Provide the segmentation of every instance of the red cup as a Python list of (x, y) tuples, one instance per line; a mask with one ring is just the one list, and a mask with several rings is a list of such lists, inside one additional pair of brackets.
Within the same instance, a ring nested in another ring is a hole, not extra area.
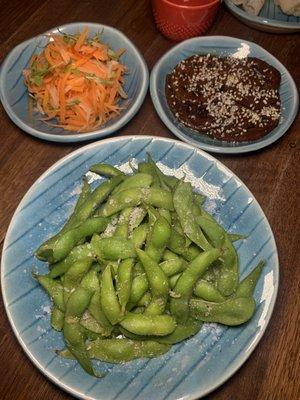
[(220, 4), (220, 0), (152, 0), (153, 13), (156, 25), (163, 35), (172, 40), (177, 41), (181, 41), (193, 37), (201, 35), (206, 32), (211, 25), (215, 17)]

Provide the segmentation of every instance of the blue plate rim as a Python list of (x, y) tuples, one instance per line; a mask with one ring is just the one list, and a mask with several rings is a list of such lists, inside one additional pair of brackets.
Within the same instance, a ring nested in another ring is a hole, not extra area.
[(16, 216), (26, 202), (27, 198), (36, 189), (35, 186), (41, 182), (47, 175), (69, 159), (91, 148), (100, 146), (112, 142), (119, 141), (150, 140), (159, 140), (179, 145), (188, 149), (193, 150), (205, 158), (214, 162), (218, 168), (231, 174), (234, 179), (242, 186), (248, 195), (252, 197), (263, 217), (271, 238), (274, 244), (275, 255), (275, 261), (273, 269), (275, 275), (274, 284), (274, 292), (266, 314), (265, 323), (257, 336), (256, 335), (255, 341), (248, 352), (244, 352), (242, 356), (238, 357), (238, 361), (234, 362), (232, 368), (228, 368), (229, 372), (224, 373), (222, 379), (208, 389), (204, 392), (199, 389), (192, 396), (187, 393), (186, 400), (194, 400), (199, 399), (212, 392), (222, 385), (236, 373), (248, 359), (255, 349), (263, 336), (272, 316), (278, 293), (279, 281), (279, 264), (278, 251), (274, 235), (268, 220), (257, 199), (240, 178), (220, 161), (211, 155), (201, 149), (195, 148), (189, 144), (180, 141), (175, 139), (149, 135), (131, 135), (129, 136), (122, 136), (100, 140), (81, 147), (61, 158), (46, 170), (31, 186), (25, 194), (16, 209), (12, 217), (4, 239), (3, 248), (1, 259), (1, 290), (5, 311), (14, 334), (28, 358), (43, 374), (48, 379), (64, 390), (77, 398), (87, 400), (91, 400), (91, 397), (79, 392), (56, 378), (54, 375), (45, 370), (38, 360), (30, 353), (18, 332), (13, 320), (6, 297), (5, 288), (5, 250), (7, 246), (7, 241), (14, 224), (14, 220)]
[[(262, 47), (253, 42), (228, 36), (217, 35), (213, 36), (209, 36), (192, 38), (184, 41), (174, 46), (157, 61), (152, 70), (150, 76), (150, 93), (153, 105), (158, 115), (171, 132), (185, 142), (209, 152), (228, 154), (237, 154), (250, 152), (259, 150), (275, 142), (286, 133), (296, 118), (299, 106), (299, 97), (296, 85), (290, 73), (280, 61), (270, 53)], [(244, 43), (263, 52), (280, 68), (280, 73), (284, 72), (291, 84), (292, 88), (292, 94), (294, 101), (289, 118), (281, 125), (282, 129), (274, 135), (257, 142), (242, 144), (232, 147), (224, 147), (216, 145), (208, 144), (202, 142), (186, 136), (166, 115), (160, 102), (158, 93), (157, 78), (159, 70), (164, 61), (173, 53), (179, 51), (183, 48), (187, 47), (190, 43), (196, 42), (200, 44), (208, 40), (229, 41), (237, 44)]]
[[(149, 84), (149, 71), (144, 57), (132, 41), (121, 31), (111, 26), (99, 23), (83, 22), (75, 22), (53, 27), (46, 31), (18, 44), (8, 53), (3, 62), (0, 69), (0, 99), (6, 112), (10, 118), (19, 128), (35, 137), (49, 141), (60, 142), (75, 142), (91, 140), (106, 136), (118, 131), (134, 117), (142, 105), (148, 90)], [(86, 25), (108, 30), (117, 34), (125, 41), (123, 42), (130, 44), (140, 62), (142, 69), (142, 87), (131, 109), (125, 113), (119, 120), (111, 125), (111, 126), (98, 129), (89, 133), (79, 133), (67, 135), (49, 134), (38, 130), (27, 125), (14, 113), (9, 104), (5, 101), (4, 94), (4, 81), (8, 62), (12, 54), (26, 46), (28, 44), (42, 36), (58, 30), (58, 29), (62, 30), (71, 27), (77, 28)]]
[(288, 30), (295, 31), (295, 30), (300, 31), (300, 23), (294, 22), (280, 21), (278, 20), (265, 17), (257, 16), (249, 14), (241, 8), (233, 4), (231, 0), (224, 0), (224, 2), (231, 12), (236, 15), (246, 20), (260, 25), (265, 26), (284, 29)]

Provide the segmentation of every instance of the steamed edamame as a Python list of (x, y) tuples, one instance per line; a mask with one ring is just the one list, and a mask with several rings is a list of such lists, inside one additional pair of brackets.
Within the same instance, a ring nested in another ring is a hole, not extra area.
[(94, 164), (89, 170), (108, 179), (93, 190), (85, 178), (80, 196), (70, 217), (59, 232), (40, 246), (36, 252), (37, 258), (50, 264), (48, 275), (33, 275), (48, 294), (53, 302), (51, 317), (51, 326), (63, 335), (67, 348), (56, 352), (63, 357), (76, 359), (85, 371), (94, 376), (99, 376), (92, 366), (91, 358), (111, 363), (127, 362), (137, 358), (157, 357), (167, 352), (171, 346), (197, 334), (204, 322), (215, 322), (231, 326), (242, 324), (248, 321), (255, 311), (254, 290), (261, 274), (264, 262), (260, 262), (246, 278), (239, 282), (239, 260), (233, 242), (244, 238), (244, 235), (228, 233), (204, 208), (205, 195), (194, 192), (191, 184), (172, 176), (165, 176), (148, 154), (148, 160), (139, 164), (130, 176), (110, 164)]

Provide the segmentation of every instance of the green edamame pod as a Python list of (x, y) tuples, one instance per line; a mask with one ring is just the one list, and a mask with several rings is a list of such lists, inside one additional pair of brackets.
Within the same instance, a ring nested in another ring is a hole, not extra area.
[(190, 308), (191, 316), (195, 318), (204, 322), (215, 322), (220, 323), (226, 325), (233, 326), (242, 324), (246, 322), (253, 316), (255, 309), (255, 302), (253, 298), (249, 297), (244, 297), (242, 298), (233, 298), (220, 303), (207, 302), (203, 300), (199, 299), (191, 299), (190, 304)]
[(179, 324), (177, 325), (175, 331), (170, 334), (166, 336), (156, 339), (159, 343), (171, 344), (175, 344), (180, 342), (190, 337), (195, 335), (200, 329), (202, 324), (202, 322), (197, 321), (190, 319), (183, 325)]
[(168, 248), (171, 252), (181, 256), (187, 260), (187, 261), (191, 261), (199, 255), (201, 251), (198, 247), (192, 244), (189, 246), (187, 246), (187, 242), (184, 235), (182, 235), (172, 227), (171, 230), (171, 235), (167, 245)]
[[(115, 214), (121, 211), (125, 208), (138, 206), (142, 201), (143, 196), (142, 194), (142, 190), (138, 188), (132, 188), (134, 189), (129, 189), (121, 191), (109, 197), (108, 201), (103, 205), (99, 212), (103, 216), (110, 216)], [(143, 189), (144, 191), (148, 191), (148, 187), (147, 189)]]
[(57, 281), (53, 279), (46, 275), (37, 275), (33, 274), (34, 277), (45, 290), (48, 294), (52, 300), (54, 304), (59, 310), (63, 312), (65, 307), (64, 306), (64, 299), (63, 286)]
[(247, 237), (247, 236), (242, 234), (228, 233), (229, 240), (232, 242), (234, 242), (248, 238)]
[(185, 253), (186, 247), (186, 241), (184, 236), (179, 233), (173, 228), (171, 228), (171, 234), (167, 245), (168, 249), (172, 252), (176, 254), (182, 255)]
[(163, 217), (159, 216), (155, 222), (152, 229), (148, 242), (146, 246), (146, 252), (154, 261), (159, 262), (162, 256), (171, 235), (171, 229), (169, 224), (167, 220)]
[(113, 236), (116, 237), (127, 239), (128, 239), (129, 231), (129, 222), (130, 216), (132, 212), (133, 208), (131, 207), (127, 207), (129, 208), (126, 208), (121, 212), (119, 217), (117, 226)]
[(161, 249), (161, 248), (165, 249), (166, 245), (169, 240), (171, 234), (171, 230), (169, 222), (162, 216), (158, 215), (158, 217), (154, 223), (152, 233), (151, 231), (150, 241), (156, 248)]
[(90, 270), (84, 275), (80, 283), (81, 286), (85, 288), (94, 292), (97, 290), (99, 290), (99, 286), (98, 273), (96, 269), (92, 266)]
[(222, 263), (220, 272), (217, 278), (217, 286), (222, 295), (226, 296), (230, 296), (232, 294), (236, 291), (238, 285), (239, 275), (238, 271), (239, 271), (238, 259), (236, 251), (234, 247), (227, 236), (226, 236), (224, 244), (222, 248), (222, 257), (221, 255)]
[(141, 263), (139, 261), (134, 264), (133, 273), (134, 277), (136, 277), (136, 276), (144, 274), (144, 269)]
[(88, 312), (90, 311), (85, 311), (80, 320), (80, 325), (82, 326), (86, 329), (90, 331), (98, 334), (102, 336), (108, 336), (110, 335), (110, 331), (109, 334), (106, 329), (101, 325), (97, 322), (97, 320)]
[(147, 210), (143, 207), (134, 207), (132, 212), (130, 216), (129, 225), (129, 234), (131, 235), (134, 230), (142, 223), (144, 219), (147, 214)]
[(205, 273), (202, 278), (204, 280), (212, 284), (216, 287), (217, 283), (218, 275), (219, 275), (222, 261), (218, 259), (218, 260), (215, 261), (211, 266)]
[(80, 208), (90, 194), (91, 190), (90, 186), (87, 181), (85, 177), (83, 180), (83, 184), (82, 189), (76, 204), (75, 205), (73, 213), (71, 215), (61, 229), (59, 233), (42, 244), (36, 252), (36, 254), (37, 258), (42, 257), (43, 257), (43, 251), (45, 251), (49, 248), (50, 250), (53, 244), (54, 245), (59, 237), (64, 233), (72, 228), (73, 228), (76, 223), (77, 213)]
[[(86, 289), (79, 286), (72, 292), (70, 296), (66, 305), (65, 312), (65, 320), (71, 319), (69, 320), (75, 319), (79, 321), (79, 320), (88, 306), (92, 295), (92, 292)], [(73, 321), (68, 321), (71, 322)]]
[(135, 251), (133, 243), (129, 240), (126, 240), (122, 238), (115, 237), (101, 238), (97, 235), (93, 235), (91, 242), (92, 248), (95, 253), (100, 260), (107, 260), (116, 261), (122, 259), (130, 258), (135, 257)]
[(163, 189), (167, 188), (170, 190), (171, 190), (176, 186), (178, 182), (178, 178), (177, 178), (173, 176), (168, 176), (162, 173), (162, 172), (158, 167), (151, 157), (149, 153), (148, 155), (148, 164), (152, 167), (153, 173), (155, 173), (158, 178), (160, 185)]
[(155, 207), (165, 209), (170, 211), (174, 210), (173, 200), (172, 197), (171, 193), (165, 190), (161, 189), (149, 188), (147, 194), (147, 190), (145, 191), (143, 201), (147, 204), (151, 205)]
[(197, 224), (194, 217), (192, 212), (193, 202), (193, 192), (190, 183), (180, 182), (179, 183), (175, 190), (173, 198), (174, 206), (179, 218), (180, 223), (186, 236), (199, 247), (204, 250), (208, 250), (212, 248), (200, 228)]
[(187, 263), (183, 258), (177, 257), (177, 258), (164, 261), (159, 264), (160, 268), (162, 269), (166, 276), (170, 277), (183, 271), (187, 268), (188, 264)]
[(67, 271), (75, 262), (83, 259), (90, 258), (91, 260), (95, 260), (96, 256), (94, 252), (90, 243), (85, 243), (85, 244), (74, 247), (66, 258), (61, 261), (57, 263), (52, 265), (49, 274), (48, 274), (50, 278), (56, 278), (66, 273)]
[(130, 297), (132, 281), (133, 277), (133, 270), (134, 260), (132, 257), (121, 262), (118, 269), (117, 274), (117, 279), (116, 283), (118, 299), (120, 304), (123, 311), (123, 313), (128, 302)]
[(77, 212), (76, 223), (84, 222), (99, 206), (102, 202), (106, 200), (106, 199), (116, 186), (120, 184), (123, 180), (125, 176), (119, 175), (109, 180), (104, 182), (100, 185), (90, 194)]
[[(145, 309), (145, 307), (143, 306), (139, 306), (134, 308), (131, 310), (131, 312), (139, 314), (143, 314)], [(145, 296), (148, 293), (146, 293), (141, 300), (142, 301)], [(119, 329), (121, 330), (120, 326)]]
[[(90, 303), (88, 307), (88, 310), (91, 315), (96, 321), (99, 326), (100, 324), (100, 331), (102, 336), (110, 336), (113, 327), (108, 320), (105, 315), (102, 309), (100, 299), (100, 287), (98, 274), (97, 269), (92, 267), (90, 271), (88, 271), (81, 281), (80, 285), (85, 288), (91, 290), (93, 293)], [(88, 320), (84, 326), (91, 331), (95, 331), (95, 329), (90, 329), (88, 325), (92, 321)]]
[(193, 214), (197, 222), (205, 233), (211, 242), (213, 246), (218, 247), (222, 246), (224, 242), (225, 237), (227, 233), (224, 229), (211, 215), (194, 203), (192, 207)]
[(95, 217), (86, 220), (81, 224), (76, 227), (65, 232), (60, 235), (59, 236), (54, 243), (49, 246), (47, 243), (41, 246), (37, 251), (36, 255), (40, 260), (47, 261), (51, 263), (54, 263), (59, 261), (66, 257), (74, 247), (80, 240), (91, 236), (95, 233), (99, 233), (103, 231), (106, 227), (109, 221), (107, 218), (99, 217)]
[[(121, 327), (120, 326), (120, 331), (123, 336), (129, 339), (134, 340), (142, 341), (147, 340), (152, 340), (152, 339), (156, 341), (157, 339), (157, 337), (153, 336), (144, 336), (135, 334), (126, 330), (125, 328)], [(140, 308), (136, 308), (132, 311), (130, 312), (135, 313), (136, 311), (135, 310)], [(144, 313), (137, 312), (138, 314), (142, 314)]]
[(170, 304), (170, 308), (171, 312), (179, 323), (184, 323), (187, 321), (189, 314), (189, 301), (192, 295), (194, 287), (196, 283), (201, 277), (208, 268), (220, 255), (220, 251), (217, 249), (211, 249), (201, 254), (189, 264), (188, 268), (184, 271), (182, 273), (175, 286)]
[[(85, 328), (81, 325), (81, 329), (86, 340), (88, 340), (92, 341), (97, 339), (100, 338), (100, 339), (103, 338), (104, 335), (96, 333)], [(64, 351), (70, 352), (67, 349)], [(55, 352), (58, 354), (59, 356), (59, 352)], [(69, 353), (70, 355), (70, 359), (71, 357), (71, 353)]]
[(77, 360), (85, 371), (91, 375), (96, 376), (89, 356), (86, 349), (84, 335), (80, 325), (79, 321), (83, 313), (86, 309), (90, 301), (91, 296), (91, 292), (79, 286), (70, 296), (66, 305), (65, 317), (63, 329), (64, 338), (68, 349)]
[(89, 356), (86, 350), (84, 336), (79, 323), (80, 318), (88, 306), (91, 298), (91, 292), (83, 288), (78, 287), (70, 296), (66, 306), (65, 318), (63, 330), (64, 336), (65, 341), (68, 349), (78, 361), (82, 367), (87, 373), (91, 375), (95, 375), (91, 361)]
[(88, 309), (89, 312), (97, 322), (102, 328), (102, 336), (110, 336), (111, 332), (112, 332), (113, 328), (112, 324), (110, 323), (102, 309), (101, 303), (100, 288), (94, 292), (94, 293), (91, 299)]
[(169, 210), (164, 210), (166, 209), (159, 208), (158, 211), (160, 216), (164, 217), (168, 222), (171, 226), (172, 220), (171, 214)]
[(151, 163), (147, 162), (143, 162), (138, 164), (138, 171), (141, 173), (145, 173), (151, 175), (152, 177), (152, 187), (155, 188), (160, 188), (161, 186), (161, 182), (158, 175), (157, 174), (155, 169)]
[(159, 216), (159, 214), (157, 210), (153, 207), (152, 206), (148, 206), (147, 208), (148, 218), (148, 232), (146, 240), (146, 246), (149, 242), (150, 238), (153, 227)]
[(193, 242), (185, 235), (176, 212), (174, 212), (172, 216), (172, 226), (176, 232), (177, 232), (182, 236), (185, 238), (185, 247), (188, 247)]
[(177, 186), (179, 179), (174, 176), (167, 175), (163, 174), (163, 178), (162, 178), (163, 180), (166, 184), (171, 190), (175, 190), (173, 189)]
[(258, 264), (243, 281), (239, 284), (235, 294), (235, 297), (250, 297), (252, 296), (258, 280), (261, 275), (262, 270), (265, 264), (265, 260), (261, 260)]
[(170, 346), (163, 344), (158, 343), (154, 341), (134, 341), (127, 339), (108, 339), (102, 340), (98, 339), (91, 343), (89, 347), (89, 352), (92, 358), (99, 359), (106, 362), (116, 363), (130, 361), (137, 358), (151, 358), (156, 357), (165, 353), (170, 350)]
[(134, 247), (138, 248), (142, 247), (146, 240), (148, 229), (148, 227), (146, 223), (143, 223), (134, 229), (131, 236), (131, 240), (134, 246)]
[(173, 252), (168, 249), (166, 249), (163, 254), (163, 261), (166, 261), (174, 259), (178, 259), (180, 258), (177, 254)]
[(71, 266), (64, 276), (63, 290), (64, 294), (64, 303), (66, 304), (70, 295), (74, 290), (80, 283), (84, 276), (90, 268), (93, 262), (89, 259), (84, 259), (76, 262)]
[[(72, 216), (72, 224), (70, 221), (68, 224), (68, 230), (72, 229), (89, 218), (89, 217), (97, 207), (101, 203), (102, 203), (114, 188), (116, 186), (123, 180), (123, 176), (118, 176), (108, 181), (105, 182), (94, 190), (86, 199), (83, 203), (76, 211)], [(60, 232), (42, 244), (37, 250), (35, 255), (42, 260), (45, 260), (45, 254), (47, 257), (47, 251), (52, 249), (52, 247), (63, 233), (65, 233), (66, 229), (67, 228), (63, 228)]]
[(187, 261), (193, 261), (201, 252), (202, 251), (198, 247), (193, 244), (192, 244), (184, 251), (183, 256)]
[(128, 313), (120, 323), (122, 327), (133, 333), (138, 335), (165, 336), (171, 333), (175, 330), (176, 326), (176, 322), (174, 318), (168, 315), (146, 315), (140, 314)]
[(169, 287), (168, 279), (167, 277), (157, 263), (145, 252), (141, 250), (137, 249), (136, 252), (138, 257), (144, 268), (147, 278), (148, 279), (152, 297), (151, 301), (147, 308), (146, 307), (145, 313), (152, 315), (162, 314), (164, 312), (166, 304), (168, 299)]
[(82, 205), (90, 194), (91, 192), (91, 188), (85, 176), (83, 179), (83, 183), (82, 187), (81, 192), (75, 205), (73, 213), (70, 216), (67, 221), (63, 226), (59, 233), (60, 234), (67, 231), (68, 230), (74, 226), (74, 223), (76, 219), (77, 212)]
[(144, 272), (143, 274), (138, 275), (133, 278), (130, 296), (128, 304), (127, 309), (131, 309), (134, 305), (136, 305), (146, 292), (149, 288), (149, 284), (146, 276)]
[[(150, 304), (151, 300), (152, 297), (150, 292), (148, 290), (138, 302), (137, 305), (138, 306), (137, 308), (147, 307)], [(135, 309), (131, 312), (136, 312), (136, 307)]]
[(205, 280), (200, 280), (196, 285), (194, 291), (194, 295), (207, 301), (214, 302), (222, 302), (226, 300), (227, 299), (223, 296), (221, 294), (215, 286), (211, 283)]
[[(88, 350), (90, 357), (104, 362), (113, 363), (122, 363), (141, 358), (150, 358), (157, 357), (169, 351), (170, 346), (153, 341), (147, 340), (141, 342), (128, 339), (97, 339), (89, 343)], [(72, 354), (67, 350), (63, 350), (56, 353), (62, 357), (67, 358), (72, 358)]]
[(156, 187), (160, 187), (169, 191), (170, 191), (170, 189), (166, 184), (162, 178), (163, 178), (162, 174), (160, 170), (157, 166), (155, 162), (153, 160), (150, 154), (148, 152), (147, 157), (147, 163), (145, 163), (147, 167), (148, 169), (149, 167), (149, 173), (151, 170), (151, 174), (155, 177), (155, 185)]
[(148, 161), (150, 161), (151, 162), (145, 163), (151, 166), (153, 171), (153, 166), (155, 166), (155, 171), (157, 178), (158, 176), (159, 182), (161, 187), (165, 188), (166, 185), (172, 192), (177, 185), (179, 181), (179, 179), (174, 176), (167, 175), (162, 172), (152, 159)]
[(153, 179), (151, 175), (144, 173), (138, 173), (133, 175), (125, 177), (124, 181), (117, 186), (112, 193), (112, 195), (123, 190), (134, 188), (138, 188), (149, 187), (152, 183)]
[(111, 266), (109, 263), (104, 270), (102, 274), (100, 294), (100, 298), (102, 309), (105, 315), (112, 325), (118, 324), (122, 318), (122, 310), (115, 291), (112, 276)]
[(238, 259), (236, 251), (229, 238), (225, 230), (210, 216), (204, 211), (202, 211), (203, 216), (197, 216), (197, 222), (211, 241), (215, 247), (222, 247), (222, 264), (217, 279), (217, 287), (223, 296), (228, 296), (235, 292), (238, 284)]
[(95, 164), (90, 167), (89, 170), (90, 171), (97, 174), (101, 176), (104, 176), (110, 178), (115, 177), (121, 175), (125, 175), (124, 173), (115, 167), (111, 165), (103, 163), (97, 163), (99, 164)]
[(117, 193), (111, 196), (101, 209), (100, 212), (101, 216), (107, 217), (115, 214), (125, 208), (131, 206), (137, 206), (143, 202), (144, 203), (169, 210), (173, 210), (173, 202), (171, 193), (166, 191), (150, 187), (151, 188), (133, 188), (124, 190)]
[(103, 264), (106, 266), (108, 264), (110, 264), (112, 271), (113, 276), (116, 276), (117, 272), (117, 271), (119, 267), (120, 260), (116, 261), (113, 261), (103, 260)]
[(58, 331), (62, 331), (64, 323), (64, 314), (59, 308), (55, 306), (52, 310), (51, 313), (51, 325), (53, 328), (54, 329)]
[(68, 228), (68, 223), (72, 224), (73, 222), (72, 220), (76, 213), (80, 208), (90, 194), (91, 192), (91, 188), (85, 176), (83, 179), (83, 183), (80, 195), (79, 196), (76, 204), (75, 205), (74, 211), (73, 213), (66, 224), (65, 224), (63, 229), (67, 230)]
[(199, 193), (194, 193), (194, 199), (196, 204), (200, 206), (201, 206), (205, 203), (206, 199), (206, 196), (203, 195)]
[(91, 375), (96, 376), (96, 374), (93, 369), (92, 365), (91, 360), (86, 350), (84, 335), (81, 329), (80, 330), (80, 325), (76, 322), (71, 323), (65, 321), (63, 330), (64, 334), (64, 338), (68, 349), (81, 366), (87, 373)]
[[(175, 289), (173, 288), (175, 287), (178, 280), (182, 274), (183, 273), (180, 273), (176, 274), (170, 277), (169, 280), (169, 285), (171, 289)], [(173, 296), (173, 293), (172, 294)]]

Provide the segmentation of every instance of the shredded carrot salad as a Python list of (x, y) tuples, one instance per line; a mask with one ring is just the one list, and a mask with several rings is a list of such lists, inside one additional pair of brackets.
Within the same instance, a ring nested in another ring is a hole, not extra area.
[[(122, 87), (126, 67), (119, 62), (119, 58), (125, 50), (123, 48), (115, 52), (101, 41), (100, 35), (88, 38), (89, 31), (86, 27), (81, 33), (72, 35), (64, 34), (52, 34), (48, 43), (40, 54), (32, 56), (28, 69), (23, 71), (25, 81), (30, 97), (34, 99), (38, 110), (47, 116), (42, 120), (47, 124), (73, 131), (83, 132), (95, 129), (120, 113), (121, 108), (118, 104), (119, 97), (128, 98)], [(58, 123), (53, 125), (48, 121), (57, 117)]]

